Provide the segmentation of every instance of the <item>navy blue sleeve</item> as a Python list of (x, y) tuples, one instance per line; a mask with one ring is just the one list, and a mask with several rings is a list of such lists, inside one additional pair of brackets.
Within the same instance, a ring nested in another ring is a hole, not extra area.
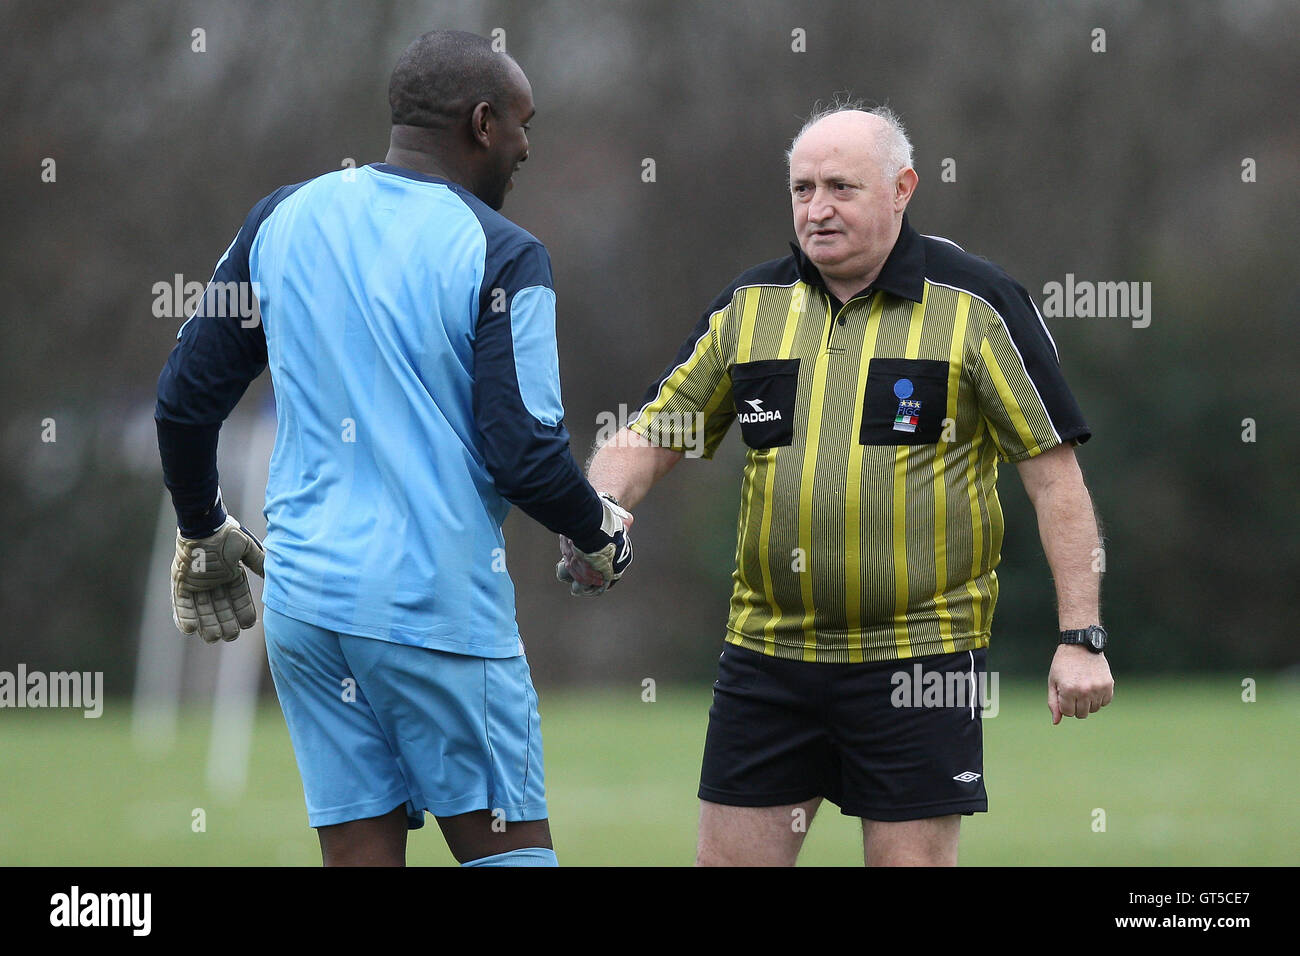
[(570, 537), (581, 550), (592, 551), (599, 547), (603, 507), (571, 452), (560, 403), (554, 325), (556, 311), (549, 255), (537, 240), (510, 240), (494, 248), (490, 232), (487, 262), (480, 297), (475, 339), (474, 412), (486, 465), (500, 494), (551, 531)]
[(236, 237), (219, 262), (196, 310), (184, 324), (158, 381), (155, 415), (164, 482), (171, 494), (182, 535), (192, 538), (208, 536), (225, 521), (226, 513), (219, 499), (216, 451), (220, 427), (254, 379), (267, 367), (266, 341), (249, 272), (249, 253), (258, 229), (275, 205), (298, 187), (288, 186), (276, 190), (253, 207)]

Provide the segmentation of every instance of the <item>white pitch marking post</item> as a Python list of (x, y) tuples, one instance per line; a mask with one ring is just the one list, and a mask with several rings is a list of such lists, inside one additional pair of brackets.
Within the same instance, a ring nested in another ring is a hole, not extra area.
[(139, 635), (132, 709), (132, 738), (136, 751), (158, 757), (170, 752), (175, 743), (185, 646), (185, 638), (177, 629), (172, 618), (170, 587), (170, 568), (175, 555), (176, 519), (169, 492), (163, 491), (153, 549), (147, 565), (148, 570)]
[[(265, 650), (262, 622), (262, 579), (249, 572), (251, 591), (258, 610), (258, 620), (254, 627), (241, 633), (237, 640), (222, 645), (214, 698), (212, 724), (207, 765), (207, 782), (213, 792), (225, 799), (238, 799), (246, 790), (256, 718), (258, 691), (264, 666)], [(266, 529), (263, 515), (268, 461), (274, 446), (276, 423), (274, 416), (260, 413), (247, 429), (248, 441), (235, 446), (244, 449), (236, 516), (253, 533), (264, 539)]]

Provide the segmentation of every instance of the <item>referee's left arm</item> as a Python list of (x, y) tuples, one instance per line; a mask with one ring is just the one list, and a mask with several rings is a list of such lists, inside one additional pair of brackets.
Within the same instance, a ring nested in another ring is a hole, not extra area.
[(1066, 442), (1040, 455), (1020, 462), (1017, 467), (1028, 496), (1035, 509), (1040, 535), (1056, 587), (1060, 630), (1072, 630), (1100, 624), (1099, 600), (1101, 543), (1095, 512), (1072, 446)]
[[(1041, 538), (1056, 587), (1060, 629), (1073, 630), (1100, 624), (1099, 593), (1101, 554), (1097, 519), (1074, 452), (1074, 446), (1092, 435), (1066, 383), (1052, 337), (1024, 287), (1002, 274), (990, 293), (976, 371), (977, 393), (982, 413), (1002, 457), (1016, 464), (1037, 516)], [(1048, 703), (1055, 725), (1064, 716), (1083, 718), (1111, 702), (1114, 684), (1105, 656), (1077, 646), (1058, 645), (1049, 676)]]
[[(1100, 624), (1099, 593), (1102, 553), (1098, 523), (1072, 447), (1068, 442), (1018, 464), (1019, 473), (1036, 513), (1041, 538), (1056, 587), (1060, 630), (1077, 630)], [(1048, 705), (1055, 726), (1064, 717), (1085, 718), (1113, 700), (1114, 681), (1105, 655), (1076, 646), (1062, 644), (1057, 647), (1048, 679)]]

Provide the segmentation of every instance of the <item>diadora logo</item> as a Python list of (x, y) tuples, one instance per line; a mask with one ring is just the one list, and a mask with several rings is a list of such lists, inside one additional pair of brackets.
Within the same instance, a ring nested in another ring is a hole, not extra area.
[(951, 778), (957, 781), (965, 783), (970, 783), (979, 779), (981, 774), (970, 771), (965, 771)]
[(782, 416), (780, 410), (766, 410), (762, 409), (763, 399), (744, 400), (754, 411), (750, 413), (741, 413), (737, 414), (737, 420), (743, 424), (768, 421), (781, 420)]

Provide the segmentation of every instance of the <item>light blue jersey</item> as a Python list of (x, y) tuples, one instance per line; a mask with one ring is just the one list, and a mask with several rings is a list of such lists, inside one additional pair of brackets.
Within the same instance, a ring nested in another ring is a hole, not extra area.
[[(215, 470), (195, 467), (196, 443), (204, 447), (254, 376), (269, 365), (276, 396), (278, 430), (268, 478), (265, 605), (287, 616), (337, 632), (481, 657), (508, 657), (522, 653), (501, 527), (512, 501), (554, 531), (579, 539), (599, 529), (602, 507), (569, 451), (560, 393), (555, 338), (555, 302), (549, 258), (541, 243), (456, 184), (379, 163), (329, 174), (274, 192), (255, 207), (213, 275), (215, 290), (184, 328), (159, 385), (158, 423), (165, 469), (185, 535), (216, 526)], [(260, 305), (260, 323), (222, 315), (221, 283), (250, 282)]]

